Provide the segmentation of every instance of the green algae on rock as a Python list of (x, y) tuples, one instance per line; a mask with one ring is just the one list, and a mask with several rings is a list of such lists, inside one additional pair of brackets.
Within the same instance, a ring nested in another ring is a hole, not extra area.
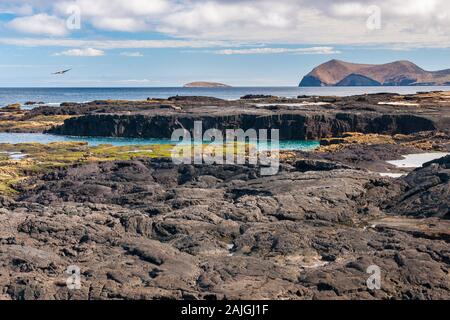
[[(31, 176), (48, 172), (54, 169), (77, 164), (106, 161), (125, 160), (131, 160), (137, 158), (159, 158), (170, 157), (173, 145), (127, 146), (123, 146), (101, 145), (92, 147), (84, 142), (57, 142), (46, 144), (33, 143), (13, 144), (0, 144), (0, 194), (14, 195), (16, 191), (14, 187), (15, 185)], [(8, 153), (20, 153), (24, 155), (20, 160), (11, 159)]]

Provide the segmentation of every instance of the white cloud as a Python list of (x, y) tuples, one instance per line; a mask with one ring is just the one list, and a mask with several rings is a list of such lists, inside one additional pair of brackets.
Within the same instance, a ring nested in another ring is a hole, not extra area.
[(130, 32), (150, 30), (152, 23), (156, 17), (166, 12), (172, 5), (169, 0), (94, 0), (74, 0), (72, 1), (60, 1), (55, 4), (55, 10), (61, 14), (65, 14), (70, 6), (74, 5), (80, 8), (83, 17), (89, 21), (94, 27), (102, 30)]
[(367, 10), (368, 6), (361, 3), (355, 2), (346, 2), (344, 3), (337, 3), (332, 5), (331, 9), (333, 13), (337, 16), (348, 17), (363, 16), (367, 16)]
[(116, 18), (102, 17), (92, 21), (93, 25), (97, 28), (104, 30), (114, 31), (131, 32), (145, 30), (147, 27), (146, 23), (137, 19), (129, 18)]
[(63, 36), (67, 34), (66, 26), (65, 21), (57, 17), (53, 16), (43, 13), (31, 16), (21, 17), (16, 18), (6, 24), (8, 27), (22, 33), (34, 34), (56, 36)]
[(122, 52), (120, 55), (128, 57), (143, 57), (144, 55), (140, 52)]
[[(40, 23), (36, 29), (32, 23), (14, 25), (17, 30), (36, 34), (63, 35), (70, 31), (53, 27), (67, 18), (67, 8), (72, 5), (80, 6), (82, 17), (82, 33), (86, 28), (92, 34), (99, 30), (130, 32), (157, 32), (186, 41), (209, 41), (238, 42), (255, 45), (259, 43), (272, 44), (313, 44), (322, 46), (351, 45), (380, 45), (446, 47), (450, 47), (450, 7), (447, 0), (379, 0), (371, 2), (359, 0), (321, 0), (257, 0), (135, 0), (9, 0), (9, 5), (19, 7), (28, 3), (33, 4), (33, 12), (41, 12), (51, 23)], [(365, 24), (370, 15), (369, 7), (375, 4), (381, 9), (382, 30), (369, 30)], [(36, 19), (34, 15), (16, 19)], [(148, 47), (157, 46), (156, 42)]]
[(266, 0), (254, 1), (212, 1), (204, 2), (198, 1), (184, 2), (183, 9), (168, 14), (162, 17), (159, 30), (175, 36), (205, 39), (225, 39), (237, 41), (259, 41), (264, 43), (317, 44), (391, 44), (395, 43), (425, 45), (450, 46), (450, 7), (446, 0), (414, 0), (410, 1), (396, 0), (381, 0), (376, 2), (381, 11), (382, 29), (373, 31), (367, 28), (367, 21), (371, 13), (369, 9), (373, 4), (362, 1), (326, 1), (301, 0), (295, 1), (287, 0), (274, 2)]
[(238, 46), (240, 43), (235, 43), (223, 41), (188, 40), (79, 40), (62, 38), (64, 39), (42, 38), (0, 38), (0, 44), (22, 46), (46, 46), (50, 47), (54, 46), (59, 47), (79, 47), (88, 48), (93, 47), (106, 50), (109, 49), (134, 49), (157, 48), (197, 48), (220, 47), (231, 47)]
[(87, 48), (83, 49), (69, 49), (69, 50), (53, 54), (56, 56), (67, 56), (86, 57), (97, 57), (102, 56), (106, 53), (104, 51), (92, 48)]
[(139, 17), (139, 16), (144, 17), (152, 16), (164, 13), (174, 5), (173, 1), (167, 0), (94, 0), (96, 1), (88, 0), (74, 0), (70, 1), (57, 1), (55, 7), (64, 14), (69, 6), (76, 5), (80, 8), (84, 15), (91, 17), (130, 17), (134, 16)]
[(312, 47), (310, 48), (260, 48), (238, 49), (226, 49), (214, 51), (212, 52), (216, 54), (227, 55), (243, 55), (264, 54), (279, 54), (283, 53), (302, 54), (338, 54), (342, 52), (336, 50), (332, 47)]

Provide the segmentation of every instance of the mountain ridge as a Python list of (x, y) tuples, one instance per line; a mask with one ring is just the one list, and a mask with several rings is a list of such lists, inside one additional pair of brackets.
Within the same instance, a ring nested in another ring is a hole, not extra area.
[(404, 60), (396, 61), (384, 64), (359, 64), (333, 59), (316, 67), (301, 80), (299, 87), (305, 87), (310, 86), (314, 87), (321, 86), (371, 86), (375, 85), (384, 86), (402, 86), (425, 85), (450, 85), (450, 69), (434, 71), (426, 71), (410, 61)]

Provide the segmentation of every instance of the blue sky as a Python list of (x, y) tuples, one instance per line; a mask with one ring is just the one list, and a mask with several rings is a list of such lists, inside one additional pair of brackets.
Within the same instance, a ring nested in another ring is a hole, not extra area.
[[(450, 5), (447, 1), (431, 0), (402, 1), (392, 0), (375, 1), (370, 7), (365, 2), (290, 0), (279, 1), (253, 0), (236, 1), (138, 0), (58, 0), (54, 1), (36, 0), (11, 0), (6, 4), (0, 4), (0, 86), (84, 86), (179, 86), (192, 81), (215, 81), (237, 86), (294, 86), (315, 66), (328, 60), (335, 59), (364, 63), (384, 63), (396, 60), (410, 60), (427, 70), (450, 69)], [(50, 73), (67, 68), (74, 68), (62, 77)]]

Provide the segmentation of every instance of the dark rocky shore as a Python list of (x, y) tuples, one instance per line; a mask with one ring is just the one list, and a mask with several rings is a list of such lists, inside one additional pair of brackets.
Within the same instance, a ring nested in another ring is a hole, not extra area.
[[(204, 97), (175, 97), (162, 101), (149, 101), (141, 102), (119, 101), (114, 102), (100, 101), (83, 104), (67, 104), (59, 108), (40, 107), (34, 110), (31, 116), (38, 114), (53, 115), (81, 115), (65, 121), (64, 125), (49, 130), (50, 133), (70, 135), (127, 137), (140, 138), (170, 138), (174, 129), (183, 128), (193, 131), (194, 121), (202, 121), (204, 130), (212, 128), (222, 129), (280, 129), (280, 139), (315, 140), (339, 135), (347, 132), (378, 133), (387, 134), (409, 134), (423, 131), (442, 130), (450, 127), (450, 98), (428, 95), (403, 96), (392, 94), (370, 95), (346, 97), (300, 97), (296, 99), (283, 99), (272, 97), (257, 99), (245, 99), (230, 101)], [(395, 102), (392, 106), (383, 103)]]
[[(194, 119), (203, 120), (207, 127), (225, 128), (258, 126), (266, 128), (281, 128), (283, 138), (325, 138), (320, 149), (313, 152), (282, 152), (280, 172), (273, 176), (261, 176), (258, 165), (176, 165), (169, 159), (138, 158), (126, 161), (108, 161), (74, 164), (29, 177), (15, 185), (16, 195), (0, 197), (0, 296), (5, 299), (450, 299), (450, 209), (450, 155), (430, 162), (417, 169), (398, 169), (406, 175), (397, 179), (380, 176), (379, 172), (397, 172), (386, 160), (400, 159), (403, 154), (430, 152), (450, 152), (449, 117), (450, 104), (445, 94), (433, 93), (412, 96), (380, 95), (341, 98), (333, 97), (301, 97), (295, 100), (272, 97), (250, 98), (232, 102), (217, 99), (176, 97), (169, 100), (137, 102), (101, 101), (84, 104), (64, 104), (61, 108), (38, 107), (25, 116), (31, 119), (41, 116), (76, 116), (50, 132), (65, 134), (161, 137), (181, 125), (188, 129)], [(66, 268), (72, 265), (81, 269), (81, 290), (68, 290)], [(381, 288), (373, 291), (367, 287), (368, 267), (379, 266), (381, 273)], [(360, 131), (363, 135), (343, 134), (348, 131)], [(379, 102), (397, 102), (391, 106)]]
[[(35, 188), (24, 192), (17, 201), (3, 199), (0, 215), (1, 266), (0, 285), (4, 288), (3, 297), (17, 299), (235, 299), (448, 299), (450, 294), (449, 267), (449, 190), (450, 156), (413, 172), (404, 179), (394, 180), (350, 168), (324, 168), (320, 162), (310, 162), (307, 173), (302, 170), (303, 164), (285, 165), (278, 175), (271, 177), (259, 177), (257, 168), (244, 166), (175, 166), (168, 160), (141, 160), (77, 166), (46, 175), (33, 182)], [(67, 290), (64, 272), (68, 265), (78, 265), (82, 271), (82, 290)], [(378, 265), (383, 273), (381, 290), (367, 290), (367, 267)], [(418, 212), (427, 218), (417, 220)]]

